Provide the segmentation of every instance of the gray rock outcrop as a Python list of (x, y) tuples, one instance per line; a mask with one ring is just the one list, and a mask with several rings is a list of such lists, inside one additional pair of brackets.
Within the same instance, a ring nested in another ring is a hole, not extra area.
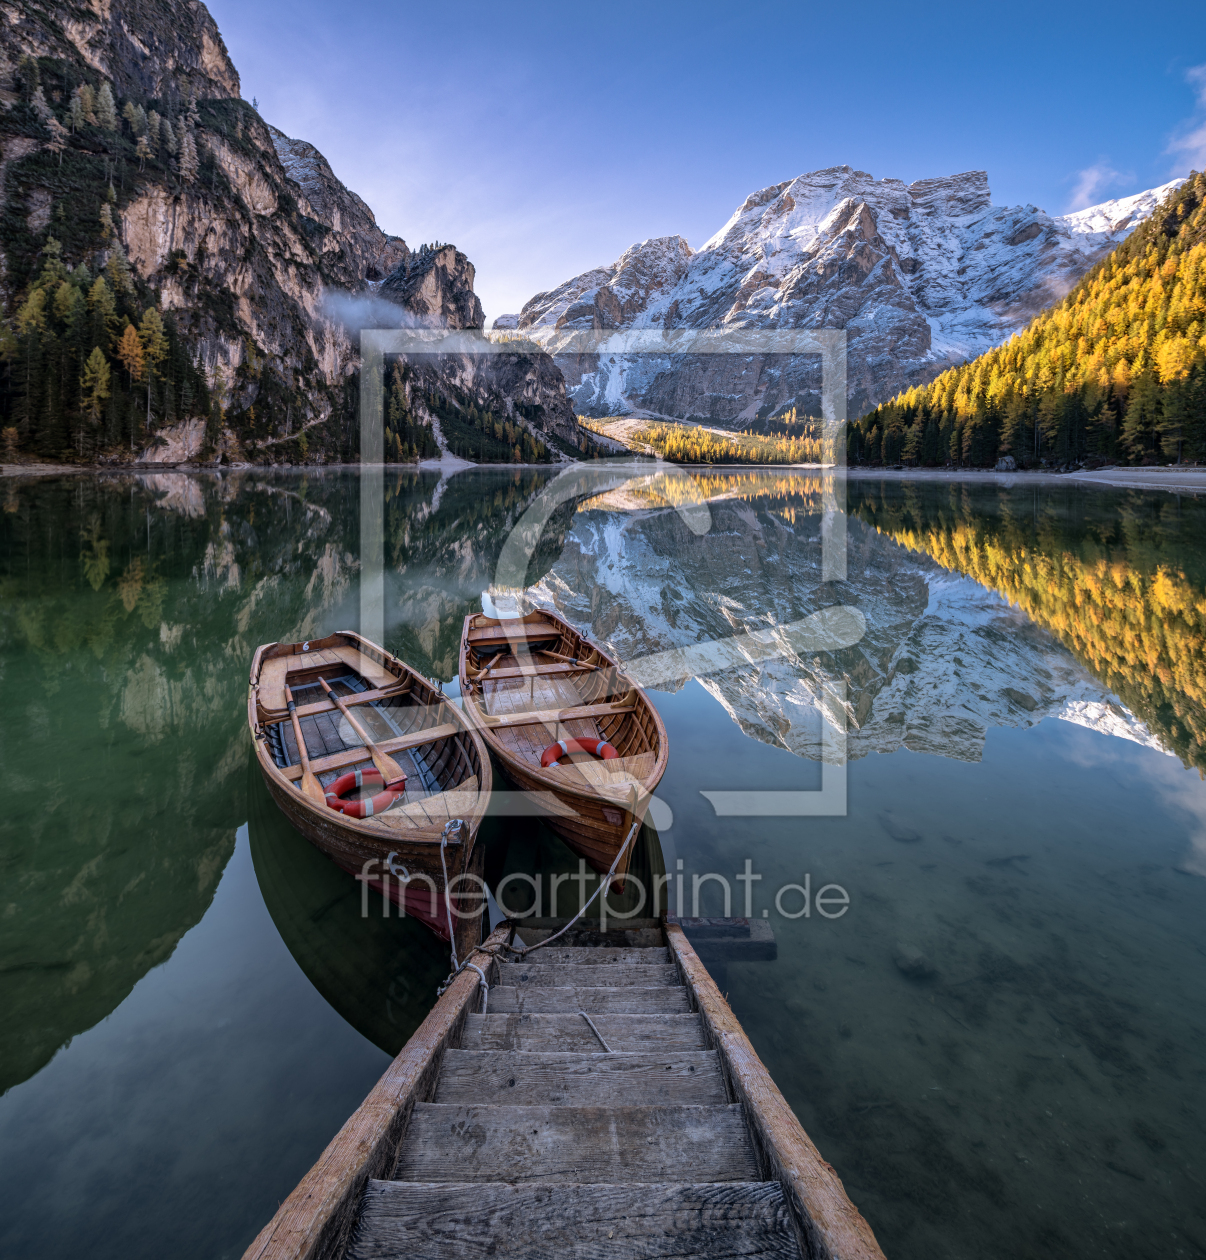
[[(0, 195), (9, 222), (0, 255), (0, 298), (8, 314), (40, 264), (48, 232), (62, 239), (64, 264), (102, 266), (116, 243), (173, 323), (245, 448), (257, 461), (356, 458), (358, 345), (356, 320), (330, 300), (333, 294), (391, 302), (387, 318), (457, 328), (482, 327), (472, 265), (451, 246), (415, 255), (402, 238), (383, 232), (367, 204), (341, 182), (316, 147), (269, 126), (241, 96), (239, 78), (211, 15), (197, 0), (92, 0), (78, 8), (53, 0), (45, 6), (17, 6), (0, 25), (0, 125)], [(508, 368), (439, 361), (432, 370), (454, 396), (469, 375), (494, 384), (474, 386), (475, 393), (530, 428), (556, 434), (577, 447), (580, 435), (558, 371), (537, 348), (528, 344)], [(58, 161), (47, 161), (50, 114), (62, 115), (78, 84), (108, 84), (121, 110), (124, 101), (156, 113), (195, 144), (198, 163), (190, 172), (158, 142), (148, 157), (134, 154), (134, 136), (125, 123), (110, 131), (94, 125), (74, 134)], [(23, 60), (41, 57), (42, 105), (35, 108), (22, 90)], [(102, 233), (99, 212), (112, 183), (116, 200), (110, 211), (117, 241)], [(65, 229), (66, 205), (80, 222)], [(194, 420), (181, 400), (181, 425)]]

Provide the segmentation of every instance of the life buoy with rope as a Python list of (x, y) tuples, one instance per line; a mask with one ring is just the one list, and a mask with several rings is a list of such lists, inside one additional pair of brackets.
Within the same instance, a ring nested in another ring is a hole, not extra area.
[(541, 768), (551, 768), (559, 764), (561, 758), (572, 752), (581, 752), (590, 754), (604, 760), (616, 759), (620, 755), (613, 745), (604, 740), (590, 740), (570, 739), (560, 741), (551, 745), (542, 752), (541, 759)]
[(364, 785), (384, 784), (385, 780), (376, 768), (352, 770), (336, 779), (326, 791), (326, 803), (331, 808), (342, 812), (347, 816), (358, 818), (371, 817), (388, 809), (405, 790), (405, 777), (399, 785), (386, 788), (371, 798), (346, 801), (342, 799), (345, 794)]

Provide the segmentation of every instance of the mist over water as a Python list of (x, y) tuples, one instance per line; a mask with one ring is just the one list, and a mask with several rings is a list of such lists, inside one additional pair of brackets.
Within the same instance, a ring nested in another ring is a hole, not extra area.
[[(743, 861), (753, 860), (752, 912), (768, 911), (779, 949), (776, 962), (715, 964), (716, 977), (787, 1098), (892, 1257), (1197, 1255), (1206, 1250), (1203, 1180), (1206, 789), (1201, 782), (1204, 506), (1192, 498), (1092, 489), (851, 482), (847, 580), (822, 582), (818, 478), (749, 472), (697, 477), (712, 525), (699, 535), (642, 484), (555, 513), (529, 570), (530, 592), (630, 660), (797, 622), (835, 604), (858, 609), (866, 632), (852, 647), (754, 661), (706, 678), (666, 679), (652, 695), (670, 731), (670, 767), (659, 790), (674, 824), (643, 836), (638, 869), (694, 872), (725, 875), (741, 914)], [(412, 921), (360, 916), (360, 888), (295, 834), (267, 797), (251, 762), (245, 712), (247, 667), (256, 644), (357, 627), (360, 492), (356, 474), (247, 474), (220, 479), (179, 474), (6, 483), (0, 526), (0, 669), (6, 704), (3, 913), (0, 917), (0, 1163), (7, 1187), (0, 1236), (5, 1254), (238, 1256), (422, 1019), (447, 968), (443, 947)], [(463, 615), (480, 609), (505, 539), (552, 472), (389, 473), (385, 524), (387, 645), (426, 675), (452, 679)], [(703, 791), (818, 789), (826, 699), (841, 682), (847, 723), (847, 816), (719, 819)], [(483, 828), (489, 880), (576, 870), (571, 854), (539, 824), (499, 817)], [(846, 889), (851, 908), (840, 918), (780, 916), (774, 890), (807, 878)], [(720, 884), (701, 889), (701, 912), (724, 913)]]

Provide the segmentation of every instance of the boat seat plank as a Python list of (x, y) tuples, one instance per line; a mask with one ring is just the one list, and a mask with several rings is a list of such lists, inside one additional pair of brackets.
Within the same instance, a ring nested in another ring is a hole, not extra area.
[[(406, 695), (409, 690), (409, 683), (400, 680), (395, 688), (380, 689), (376, 688), (362, 692), (349, 694), (341, 697), (348, 706), (371, 704), (384, 700), (396, 699)], [(305, 704), (298, 704), (296, 710), (300, 719), (315, 714), (337, 712), (337, 707), (330, 701), (324, 700)], [(287, 713), (283, 719), (273, 719), (279, 721), (289, 721)]]
[[(634, 983), (631, 968), (567, 964), (546, 964), (542, 963), (512, 963), (500, 964), (498, 984), (525, 987), (544, 986), (573, 987), (627, 987)], [(681, 986), (681, 980), (676, 967), (672, 964), (640, 966), (639, 986)]]
[(523, 715), (536, 712), (550, 715), (552, 711), (589, 709), (575, 683), (566, 677), (552, 678), (532, 675), (524, 679), (495, 681), (491, 675), (483, 683), (482, 689), (487, 713), (501, 720), (490, 726), (513, 726), (501, 737), (514, 754), (538, 766), (543, 749), (558, 738), (599, 739), (600, 733), (592, 713), (583, 713), (581, 717), (549, 716), (534, 723)]
[(334, 648), (275, 657), (262, 663), (259, 680), (259, 702), (262, 709), (273, 714), (288, 710), (284, 690), (291, 674), (306, 672), (310, 673), (317, 669), (348, 667), (368, 683), (371, 688), (380, 690), (399, 685), (400, 679), (353, 646), (339, 646)]
[(612, 1256), (630, 1260), (684, 1260), (704, 1256), (712, 1260), (799, 1260), (799, 1251), (779, 1184), (753, 1181), (692, 1184), (510, 1184), (490, 1185), (458, 1183), (420, 1184), (372, 1180), (365, 1191), (362, 1221), (348, 1255), (351, 1260), (449, 1260), (565, 1260)]
[(574, 665), (564, 662), (540, 662), (534, 665), (497, 665), (492, 668), (484, 681), (488, 683), (502, 680), (519, 679), (527, 679), (533, 676), (564, 675), (572, 675), (597, 672), (595, 666), (583, 664)]
[(478, 780), (476, 776), (471, 776), (451, 789), (426, 795), (420, 799), (397, 804), (381, 814), (375, 816), (375, 821), (403, 831), (411, 829), (416, 825), (421, 827), (434, 826), (441, 827), (451, 819), (469, 814), (478, 804)]
[(563, 727), (572, 738), (599, 739), (601, 735), (593, 719), (635, 712), (635, 705), (604, 704), (573, 708), (518, 711), (513, 713), (485, 716), (482, 725), (492, 730), (507, 731), (512, 729), (552, 725)]
[[(392, 754), (402, 750), (419, 747), (461, 733), (456, 725), (450, 723), (428, 728), (402, 736), (379, 741), (378, 747), (388, 753)], [(331, 770), (351, 767), (359, 763), (371, 763), (371, 759), (364, 747), (355, 747), (339, 753), (312, 760), (311, 765), (316, 774)], [(281, 773), (287, 778), (294, 781), (301, 780), (302, 773), (300, 765), (291, 765), (282, 769)]]
[[(715, 1051), (641, 1054), (550, 1053), (448, 1050), (445, 1055), (434, 1102), (516, 1105), (582, 1106), (671, 1104), (726, 1105), (729, 1101)], [(497, 990), (490, 991), (493, 1004)]]
[[(580, 1014), (469, 1014), (461, 1043), (462, 1049), (552, 1052), (559, 1051), (596, 1052), (601, 1048), (595, 1035)], [(591, 1018), (613, 1052), (659, 1052), (708, 1049), (697, 1015), (624, 1015), (602, 1014)]]
[(474, 648), (483, 648), (520, 642), (530, 642), (538, 640), (559, 639), (562, 633), (561, 628), (554, 623), (547, 621), (525, 622), (481, 627), (467, 631), (468, 642)]
[(655, 1013), (684, 1014), (691, 1012), (685, 991), (681, 986), (615, 987), (602, 986), (588, 987), (580, 986), (502, 986), (490, 989), (489, 1010), (495, 1013), (561, 1013), (582, 1010), (592, 1015), (598, 1013), (651, 1014)]
[(416, 1105), (400, 1150), (396, 1181), (571, 1181), (575, 1182), (756, 1181), (758, 1166), (740, 1106), (530, 1107), (421, 1103)]

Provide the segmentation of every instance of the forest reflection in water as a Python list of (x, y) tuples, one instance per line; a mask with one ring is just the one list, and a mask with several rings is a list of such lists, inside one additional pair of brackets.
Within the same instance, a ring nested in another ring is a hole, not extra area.
[[(530, 567), (528, 599), (553, 605), (627, 659), (790, 623), (837, 603), (859, 608), (868, 633), (850, 649), (760, 661), (653, 693), (670, 729), (672, 757), (662, 791), (674, 825), (644, 838), (643, 864), (656, 869), (734, 872), (752, 855), (768, 890), (811, 873), (849, 888), (852, 911), (839, 922), (774, 920), (780, 959), (728, 967), (729, 998), (787, 1096), (894, 1256), (1153, 1253), (1158, 1236), (1186, 1253), (1206, 1234), (1194, 1180), (1203, 1115), (1202, 1040), (1193, 997), (1206, 977), (1200, 862), (1206, 803), (1197, 775), (1202, 739), (1203, 505), (1169, 496), (1071, 487), (849, 482), (849, 571), (844, 583), (821, 580), (819, 534), (826, 487), (816, 473), (694, 473), (688, 498), (708, 501), (710, 529), (696, 536), (666, 501), (685, 486), (653, 474), (558, 512)], [(357, 625), (360, 484), (353, 473), (59, 479), (9, 488), (0, 520), (0, 670), (20, 738), (6, 738), (5, 915), (0, 918), (2, 1107), (36, 1095), (41, 1069), (64, 1043), (106, 1018), (209, 912), (220, 880), (248, 878), (296, 963), (329, 1005), (374, 1045), (392, 1054), (421, 1019), (448, 964), (443, 947), (406, 920), (360, 917), (360, 889), (292, 833), (254, 777), (245, 728), (246, 667), (255, 644)], [(454, 476), (392, 471), (386, 478), (387, 645), (428, 675), (452, 678), (463, 615), (480, 608), (506, 536), (553, 474), (547, 470), (478, 470)], [(849, 816), (831, 819), (717, 819), (701, 791), (816, 788), (820, 690), (839, 680), (848, 695)], [(236, 1254), (331, 1134), (298, 1126), (268, 1172), (250, 1188), (209, 1254)], [(514, 819), (492, 819), (484, 834), (490, 878), (573, 871), (574, 860), (552, 834)], [(179, 1233), (136, 1239), (116, 1228), (112, 1254), (189, 1249)], [(85, 1212), (47, 1244), (47, 1256), (92, 1244)], [(926, 954), (930, 973), (906, 975), (893, 959), (901, 942)], [(187, 1123), (217, 1134), (227, 1102), (217, 1095)], [(61, 1076), (89, 1052), (80, 1038), (54, 1065)], [(230, 860), (245, 821), (253, 866)], [(168, 1074), (141, 1087), (171, 1107)], [(131, 1196), (153, 1193), (146, 1169), (129, 1177)], [(526, 904), (519, 879), (507, 904)]]
[[(104, 1018), (204, 914), (247, 816), (246, 669), (256, 644), (277, 639), (301, 639), (356, 622), (359, 487), (353, 474), (294, 477), (245, 474), (222, 479), (176, 474), (50, 481), (11, 488), (0, 521), (0, 644), (7, 710), (21, 719), (6, 729), (4, 775), (10, 803), (4, 846), (7, 912), (0, 918), (0, 1006), (0, 1090), (29, 1077), (72, 1036)], [(402, 473), (390, 479), (388, 519), (397, 565), (426, 600), (418, 624), (399, 629), (406, 658), (428, 675), (442, 673), (454, 657), (462, 617), (475, 607), (505, 532), (548, 473), (493, 474), (486, 489), (469, 477), (448, 484), (437, 505), (438, 474)]]

